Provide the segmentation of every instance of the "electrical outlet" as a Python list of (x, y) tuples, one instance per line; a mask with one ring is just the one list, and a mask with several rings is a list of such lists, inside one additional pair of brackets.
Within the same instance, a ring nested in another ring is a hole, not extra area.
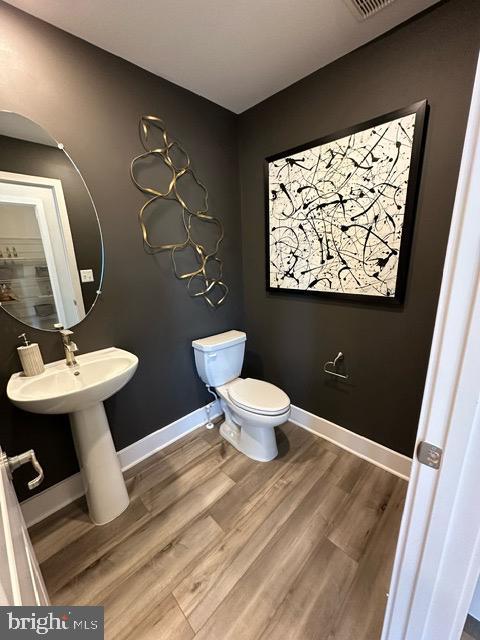
[(82, 283), (93, 282), (94, 280), (93, 270), (91, 269), (81, 269), (80, 272), (81, 281)]

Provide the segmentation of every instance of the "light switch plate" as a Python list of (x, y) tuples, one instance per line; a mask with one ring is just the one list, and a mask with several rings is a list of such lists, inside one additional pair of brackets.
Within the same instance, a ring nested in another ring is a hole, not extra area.
[(91, 269), (81, 269), (80, 272), (81, 281), (82, 283), (93, 282), (94, 280), (93, 270)]

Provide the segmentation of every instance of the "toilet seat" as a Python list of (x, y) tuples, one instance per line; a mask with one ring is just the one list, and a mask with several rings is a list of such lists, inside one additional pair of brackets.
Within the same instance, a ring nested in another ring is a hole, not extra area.
[(228, 387), (228, 394), (232, 402), (239, 407), (247, 411), (264, 415), (279, 415), (287, 411), (290, 406), (290, 400), (286, 393), (271, 383), (254, 379), (246, 378), (248, 379), (239, 379)]

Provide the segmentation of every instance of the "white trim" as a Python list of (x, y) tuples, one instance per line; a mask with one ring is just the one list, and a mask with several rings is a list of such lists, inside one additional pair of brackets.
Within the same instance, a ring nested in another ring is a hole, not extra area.
[(480, 511), (478, 497), (478, 460), (480, 456), (480, 377), (477, 370), (480, 357), (480, 219), (478, 208), (480, 197), (480, 65), (476, 74), (454, 208), (418, 434), (418, 440), (425, 440), (444, 449), (444, 454), (440, 470), (436, 471), (414, 461), (399, 538), (382, 636), (384, 640), (457, 640), (461, 633), (480, 570)]
[[(126, 470), (202, 426), (207, 422), (207, 407), (210, 407), (210, 418), (214, 419), (223, 414), (218, 400), (200, 408), (139, 440), (118, 452), (122, 472)], [(37, 523), (82, 496), (84, 492), (80, 473), (77, 473), (22, 502), (21, 507), (27, 527)]]
[[(160, 429), (118, 452), (122, 469), (124, 471), (139, 463), (153, 454), (183, 437), (202, 426), (208, 421), (206, 407), (202, 407)], [(211, 418), (214, 419), (220, 416), (222, 411), (218, 400), (211, 403), (210, 408)]]
[(0, 171), (0, 182), (7, 189), (13, 190), (13, 197), (2, 196), (1, 200), (24, 204), (32, 204), (36, 210), (36, 216), (39, 227), (52, 285), (55, 295), (55, 300), (60, 321), (65, 326), (71, 326), (77, 323), (85, 317), (85, 310), (74, 246), (66, 204), (61, 180), (31, 175)]
[[(16, 560), (15, 547), (13, 537), (14, 533), (18, 535), (18, 523), (16, 523), (15, 532), (13, 532), (10, 516), (16, 514), (12, 514), (9, 508), (9, 501), (6, 493), (14, 493), (9, 476), (9, 471), (3, 461), (3, 453), (0, 449), (0, 456), (2, 456), (2, 469), (0, 469), (0, 511), (2, 515), (3, 537), (8, 564), (9, 579), (12, 592), (13, 605), (17, 606), (22, 604), (21, 593), (19, 581), (19, 577)], [(6, 580), (6, 576), (1, 575), (1, 581)]]
[[(4, 193), (0, 193), (0, 202), (5, 203), (9, 202), (14, 204), (31, 205), (35, 211), (35, 217), (39, 228), (41, 244), (47, 265), (57, 317), (65, 326), (67, 323), (67, 312), (64, 302), (64, 296), (55, 259), (55, 252), (53, 247), (48, 224), (48, 219), (52, 217), (54, 207), (53, 202), (50, 197), (52, 194), (48, 192), (42, 192), (42, 198), (29, 197), (25, 194), (32, 191), (25, 191), (20, 195), (11, 196)], [(0, 184), (4, 184), (1, 179), (1, 171), (0, 174)], [(3, 307), (9, 313), (9, 308)], [(47, 214), (47, 210), (50, 210), (50, 215)], [(18, 185), (14, 185), (15, 190)]]
[[(292, 405), (290, 420), (294, 424), (330, 441), (357, 456), (382, 468), (395, 475), (408, 480), (411, 463), (411, 459), (333, 423)], [(207, 422), (206, 407), (202, 407), (137, 441), (118, 452), (122, 471), (126, 470), (202, 426)], [(32, 526), (82, 496), (84, 492), (80, 473), (77, 473), (22, 502), (21, 507), (27, 526)], [(219, 401), (210, 404), (211, 419), (221, 416), (222, 412)]]
[(80, 473), (77, 473), (71, 476), (33, 496), (20, 503), (20, 505), (27, 527), (29, 527), (45, 518), (79, 498), (84, 494), (83, 486)]
[(321, 437), (365, 460), (405, 480), (409, 479), (412, 460), (408, 457), (325, 419), (317, 416), (292, 404), (290, 421), (312, 433)]

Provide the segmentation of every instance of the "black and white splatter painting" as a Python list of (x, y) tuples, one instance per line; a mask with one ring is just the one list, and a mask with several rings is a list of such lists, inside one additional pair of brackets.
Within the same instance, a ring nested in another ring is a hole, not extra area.
[(290, 155), (268, 161), (269, 288), (375, 296), (392, 299), (396, 294), (396, 287), (412, 152), (416, 113), (406, 115)]

